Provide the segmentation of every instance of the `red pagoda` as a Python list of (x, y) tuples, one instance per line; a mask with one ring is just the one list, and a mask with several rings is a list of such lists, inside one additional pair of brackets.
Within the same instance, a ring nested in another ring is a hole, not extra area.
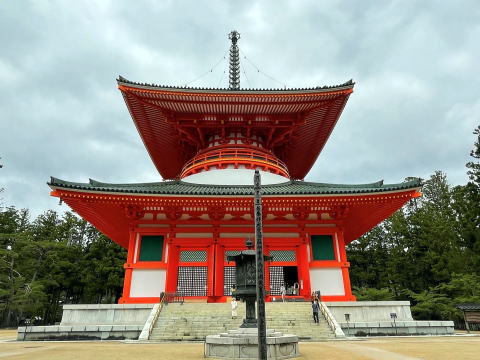
[(136, 83), (119, 76), (117, 82), (136, 127), (163, 181), (154, 183), (112, 184), (91, 180), (87, 183), (70, 182), (51, 177), (51, 195), (60, 198), (81, 216), (119, 245), (128, 249), (123, 294), (120, 303), (157, 303), (162, 292), (176, 293), (187, 298), (204, 299), (209, 302), (225, 302), (234, 284), (234, 266), (225, 259), (245, 248), (245, 238), (254, 238), (253, 203), (253, 175), (256, 168), (261, 172), (265, 254), (274, 257), (265, 267), (267, 302), (279, 296), (281, 286), (286, 287), (287, 297), (309, 298), (312, 291), (321, 291), (323, 301), (353, 301), (349, 277), (349, 266), (345, 246), (366, 232), (400, 208), (409, 200), (420, 195), (420, 179), (396, 184), (375, 183), (356, 185), (330, 184), (303, 181), (328, 139), (354, 87), (352, 80), (337, 86), (281, 90), (239, 89), (238, 32), (231, 32), (230, 87), (226, 89), (212, 89), (162, 86)]

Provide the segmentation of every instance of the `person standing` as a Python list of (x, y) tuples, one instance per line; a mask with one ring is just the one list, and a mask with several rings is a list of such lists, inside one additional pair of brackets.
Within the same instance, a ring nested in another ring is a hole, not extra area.
[(285, 301), (286, 290), (285, 285), (282, 284), (280, 288), (281, 298), (282, 296), (282, 302), (286, 302)]
[(314, 299), (316, 300), (312, 301), (312, 306), (313, 318), (315, 323), (319, 323), (319, 315), (318, 317), (319, 309), (319, 304), (318, 299)]
[(293, 285), (293, 293), (296, 297), (297, 295), (298, 297), (299, 293), (300, 286), (298, 282), (295, 282)]
[(235, 298), (236, 297), (232, 297), (231, 303), (232, 319), (236, 319), (238, 314), (237, 313), (238, 304)]

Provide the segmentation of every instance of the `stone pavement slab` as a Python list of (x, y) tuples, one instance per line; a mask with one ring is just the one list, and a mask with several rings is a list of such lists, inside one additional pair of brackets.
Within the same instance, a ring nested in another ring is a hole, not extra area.
[[(340, 341), (299, 343), (300, 354), (299, 360), (315, 360), (319, 359), (340, 360), (410, 360), (414, 359), (431, 360), (441, 359), (446, 360), (477, 360), (480, 347), (480, 336), (447, 336), (443, 337), (409, 337), (387, 338), (371, 338), (354, 341)], [(178, 342), (168, 343), (142, 343), (118, 341), (36, 342), (19, 342), (13, 341), (16, 337), (16, 330), (0, 330), (0, 359), (25, 360), (29, 359), (42, 360), (62, 360), (66, 359), (85, 360), (99, 359), (106, 360), (116, 360), (122, 358), (130, 358), (138, 360), (145, 360), (158, 359), (161, 353), (161, 360), (173, 360), (186, 359), (199, 360), (203, 359), (203, 343)]]

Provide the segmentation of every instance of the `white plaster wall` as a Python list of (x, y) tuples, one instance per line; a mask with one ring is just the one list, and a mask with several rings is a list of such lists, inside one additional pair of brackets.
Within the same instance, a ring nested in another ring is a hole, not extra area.
[(322, 296), (327, 295), (345, 295), (342, 273), (340, 268), (321, 268), (319, 269), (310, 269), (310, 275), (311, 287), (312, 291), (320, 290)]
[(131, 288), (130, 293), (130, 297), (159, 297), (161, 292), (163, 292), (165, 288), (166, 270), (160, 269), (134, 269), (132, 272)]
[[(192, 183), (201, 184), (224, 185), (253, 185), (255, 169), (213, 169), (212, 170), (206, 171), (188, 176), (182, 179), (182, 181)], [(283, 183), (291, 180), (280, 175), (269, 173), (271, 172), (260, 171), (262, 185)]]

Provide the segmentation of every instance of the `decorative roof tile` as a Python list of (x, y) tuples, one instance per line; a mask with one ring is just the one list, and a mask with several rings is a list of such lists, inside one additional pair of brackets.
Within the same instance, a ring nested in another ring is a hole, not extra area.
[(463, 304), (458, 304), (456, 307), (461, 310), (468, 311), (476, 311), (480, 310), (480, 304), (478, 303), (461, 303)]
[[(105, 183), (90, 179), (88, 183), (83, 183), (71, 182), (52, 177), (50, 179), (49, 186), (66, 190), (73, 190), (93, 192), (124, 193), (142, 195), (164, 195), (221, 196), (244, 196), (253, 195), (253, 186), (245, 185), (209, 185), (188, 183), (179, 180), (148, 183), (114, 184)], [(355, 185), (319, 183), (300, 181), (289, 181), (284, 183), (262, 186), (262, 192), (264, 196), (275, 195), (339, 195), (386, 192), (413, 189), (421, 187), (422, 183), (420, 178), (413, 178), (412, 180), (396, 184), (385, 184), (381, 181), (368, 184), (359, 184)]]
[(219, 88), (199, 87), (177, 86), (159, 85), (155, 84), (143, 83), (131, 81), (119, 75), (117, 82), (119, 84), (130, 85), (147, 89), (154, 89), (158, 90), (163, 89), (169, 90), (196, 91), (228, 92), (276, 92), (293, 92), (316, 91), (331, 91), (332, 89), (351, 88), (355, 85), (355, 82), (351, 79), (342, 84), (331, 86), (321, 86), (306, 88), (270, 88), (266, 89), (262, 88), (243, 88), (239, 89)]

